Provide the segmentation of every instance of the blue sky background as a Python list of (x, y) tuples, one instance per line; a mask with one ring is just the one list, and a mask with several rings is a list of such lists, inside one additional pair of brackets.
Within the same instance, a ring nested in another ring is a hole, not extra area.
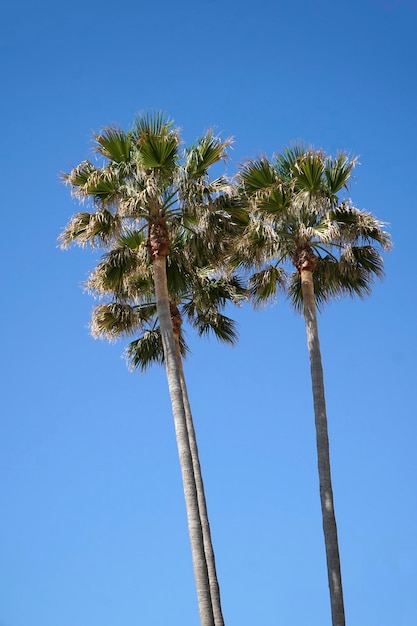
[[(334, 484), (348, 625), (407, 626), (417, 623), (416, 386), (416, 283), (412, 258), (415, 245), (417, 3), (413, 0), (313, 0), (170, 2), (146, 3), (139, 1), (58, 3), (50, 1), (6, 3), (0, 24), (2, 246), (2, 412), (0, 442), (0, 626), (181, 626), (199, 623), (181, 482), (167, 387), (163, 370), (154, 369), (144, 376), (129, 374), (120, 356), (124, 347), (91, 340), (87, 326), (93, 301), (79, 288), (97, 258), (86, 250), (59, 251), (55, 238), (78, 208), (57, 176), (91, 154), (91, 133), (113, 122), (127, 127), (141, 109), (163, 109), (174, 118), (188, 143), (209, 127), (236, 138), (227, 171), (231, 176), (242, 159), (261, 153), (271, 155), (298, 139), (334, 153), (340, 148), (360, 157), (351, 194), (356, 205), (389, 222), (395, 246), (386, 260), (386, 276), (366, 302), (342, 300), (327, 307), (319, 319), (326, 384)], [(241, 340), (234, 349), (189, 337), (193, 353), (185, 366), (198, 437), (227, 626), (321, 626), (331, 624), (319, 503), (309, 366), (303, 322), (283, 300), (256, 314), (247, 306), (233, 313), (239, 324)]]

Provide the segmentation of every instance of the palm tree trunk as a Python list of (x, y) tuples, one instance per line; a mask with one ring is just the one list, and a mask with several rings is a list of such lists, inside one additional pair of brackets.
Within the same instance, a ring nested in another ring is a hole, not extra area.
[(337, 529), (334, 508), (330, 463), (330, 458), (323, 372), (318, 330), (312, 271), (300, 270), (307, 339), (310, 361), (315, 418), (320, 494), (329, 586), (333, 626), (345, 626), (345, 617)]
[(193, 420), (183, 368), (179, 344), (179, 337), (175, 335), (177, 354), (180, 372), (180, 376), (189, 442), (193, 465), (195, 482), (197, 491), (198, 503), (203, 536), (204, 548), (206, 558), (213, 612), (214, 616), (215, 626), (224, 626), (224, 620), (221, 607), (220, 590), (217, 575), (214, 552), (212, 541), (203, 481), (196, 437)]
[(176, 355), (175, 341), (171, 321), (166, 272), (166, 255), (153, 255), (153, 272), (157, 311), (164, 353), (166, 370), (175, 426), (177, 443), (181, 469), (186, 506), (189, 531), (201, 626), (215, 626), (211, 598), (208, 574), (204, 546), (202, 527), (200, 519), (199, 510), (192, 458), (190, 450), (178, 362)]

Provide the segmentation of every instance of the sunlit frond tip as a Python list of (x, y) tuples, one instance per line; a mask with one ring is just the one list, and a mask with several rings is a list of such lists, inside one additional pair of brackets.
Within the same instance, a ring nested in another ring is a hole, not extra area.
[(113, 215), (109, 210), (102, 210), (95, 213), (81, 212), (74, 215), (64, 230), (57, 239), (61, 247), (66, 248), (72, 243), (76, 243), (82, 247), (88, 244), (92, 247), (97, 247), (108, 244), (120, 231), (121, 221), (119, 215)]

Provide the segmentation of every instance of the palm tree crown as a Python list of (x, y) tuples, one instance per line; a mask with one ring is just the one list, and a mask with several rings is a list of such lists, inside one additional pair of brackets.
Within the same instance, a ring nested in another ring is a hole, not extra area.
[(165, 254), (169, 251), (169, 238), (166, 225), (180, 218), (188, 229), (199, 222), (200, 228), (204, 217), (206, 224), (204, 235), (207, 251), (213, 250), (213, 242), (209, 237), (210, 233), (216, 233), (220, 227), (226, 231), (246, 216), (233, 201), (230, 195), (231, 185), (224, 175), (210, 181), (208, 170), (212, 165), (227, 158), (227, 149), (231, 143), (231, 139), (221, 140), (210, 131), (205, 134), (187, 149), (182, 149), (179, 131), (173, 127), (173, 123), (161, 113), (152, 113), (139, 116), (132, 129), (127, 132), (117, 128), (107, 128), (95, 137), (95, 152), (103, 162), (99, 167), (86, 160), (62, 177), (65, 182), (70, 185), (73, 195), (81, 201), (90, 200), (95, 212), (79, 212), (72, 219), (60, 237), (61, 244), (64, 248), (73, 242), (83, 245), (105, 247), (114, 242), (121, 233), (130, 227), (136, 230), (148, 229), (147, 240), (150, 256)]
[[(384, 227), (372, 214), (354, 207), (350, 199), (339, 200), (339, 192), (347, 190), (356, 161), (341, 153), (335, 158), (326, 156), (323, 152), (298, 146), (282, 152), (272, 163), (265, 157), (249, 161), (240, 170), (239, 181), (244, 194), (253, 209), (251, 225), (236, 257), (242, 265), (261, 269), (252, 276), (251, 283), (252, 294), (257, 304), (274, 295), (278, 287), (288, 288), (288, 293), (296, 309), (302, 306), (299, 269), (308, 267), (314, 270), (314, 289), (316, 304), (320, 306), (334, 297), (346, 295), (365, 296), (369, 294), (374, 277), (381, 277), (383, 273), (383, 260), (377, 248), (390, 249), (390, 238)], [(297, 270), (288, 275), (288, 264), (292, 265)]]

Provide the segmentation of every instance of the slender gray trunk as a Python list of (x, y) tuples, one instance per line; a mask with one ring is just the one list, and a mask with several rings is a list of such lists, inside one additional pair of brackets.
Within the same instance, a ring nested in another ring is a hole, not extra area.
[(200, 463), (197, 443), (194, 425), (182, 363), (182, 358), (180, 353), (178, 340), (176, 337), (176, 343), (184, 405), (185, 410), (189, 442), (193, 465), (200, 517), (202, 528), (205, 554), (207, 565), (211, 597), (215, 626), (224, 626), (224, 620), (221, 605), (220, 590), (217, 575), (214, 551), (212, 541), (203, 481)]
[(332, 619), (332, 626), (345, 626), (345, 616), (339, 551), (336, 521), (334, 509), (333, 494), (331, 477), (329, 445), (322, 362), (318, 331), (313, 279), (313, 271), (301, 270), (301, 279), (304, 313), (310, 362), (315, 417), (320, 495), (329, 585)]
[(172, 327), (166, 273), (166, 257), (162, 255), (153, 257), (153, 271), (157, 311), (164, 353), (166, 370), (174, 420), (185, 498), (189, 531), (201, 626), (215, 626), (212, 606), (208, 573), (204, 547), (203, 535), (196, 489), (193, 464), (190, 448), (183, 398), (180, 373), (176, 353), (175, 339)]

